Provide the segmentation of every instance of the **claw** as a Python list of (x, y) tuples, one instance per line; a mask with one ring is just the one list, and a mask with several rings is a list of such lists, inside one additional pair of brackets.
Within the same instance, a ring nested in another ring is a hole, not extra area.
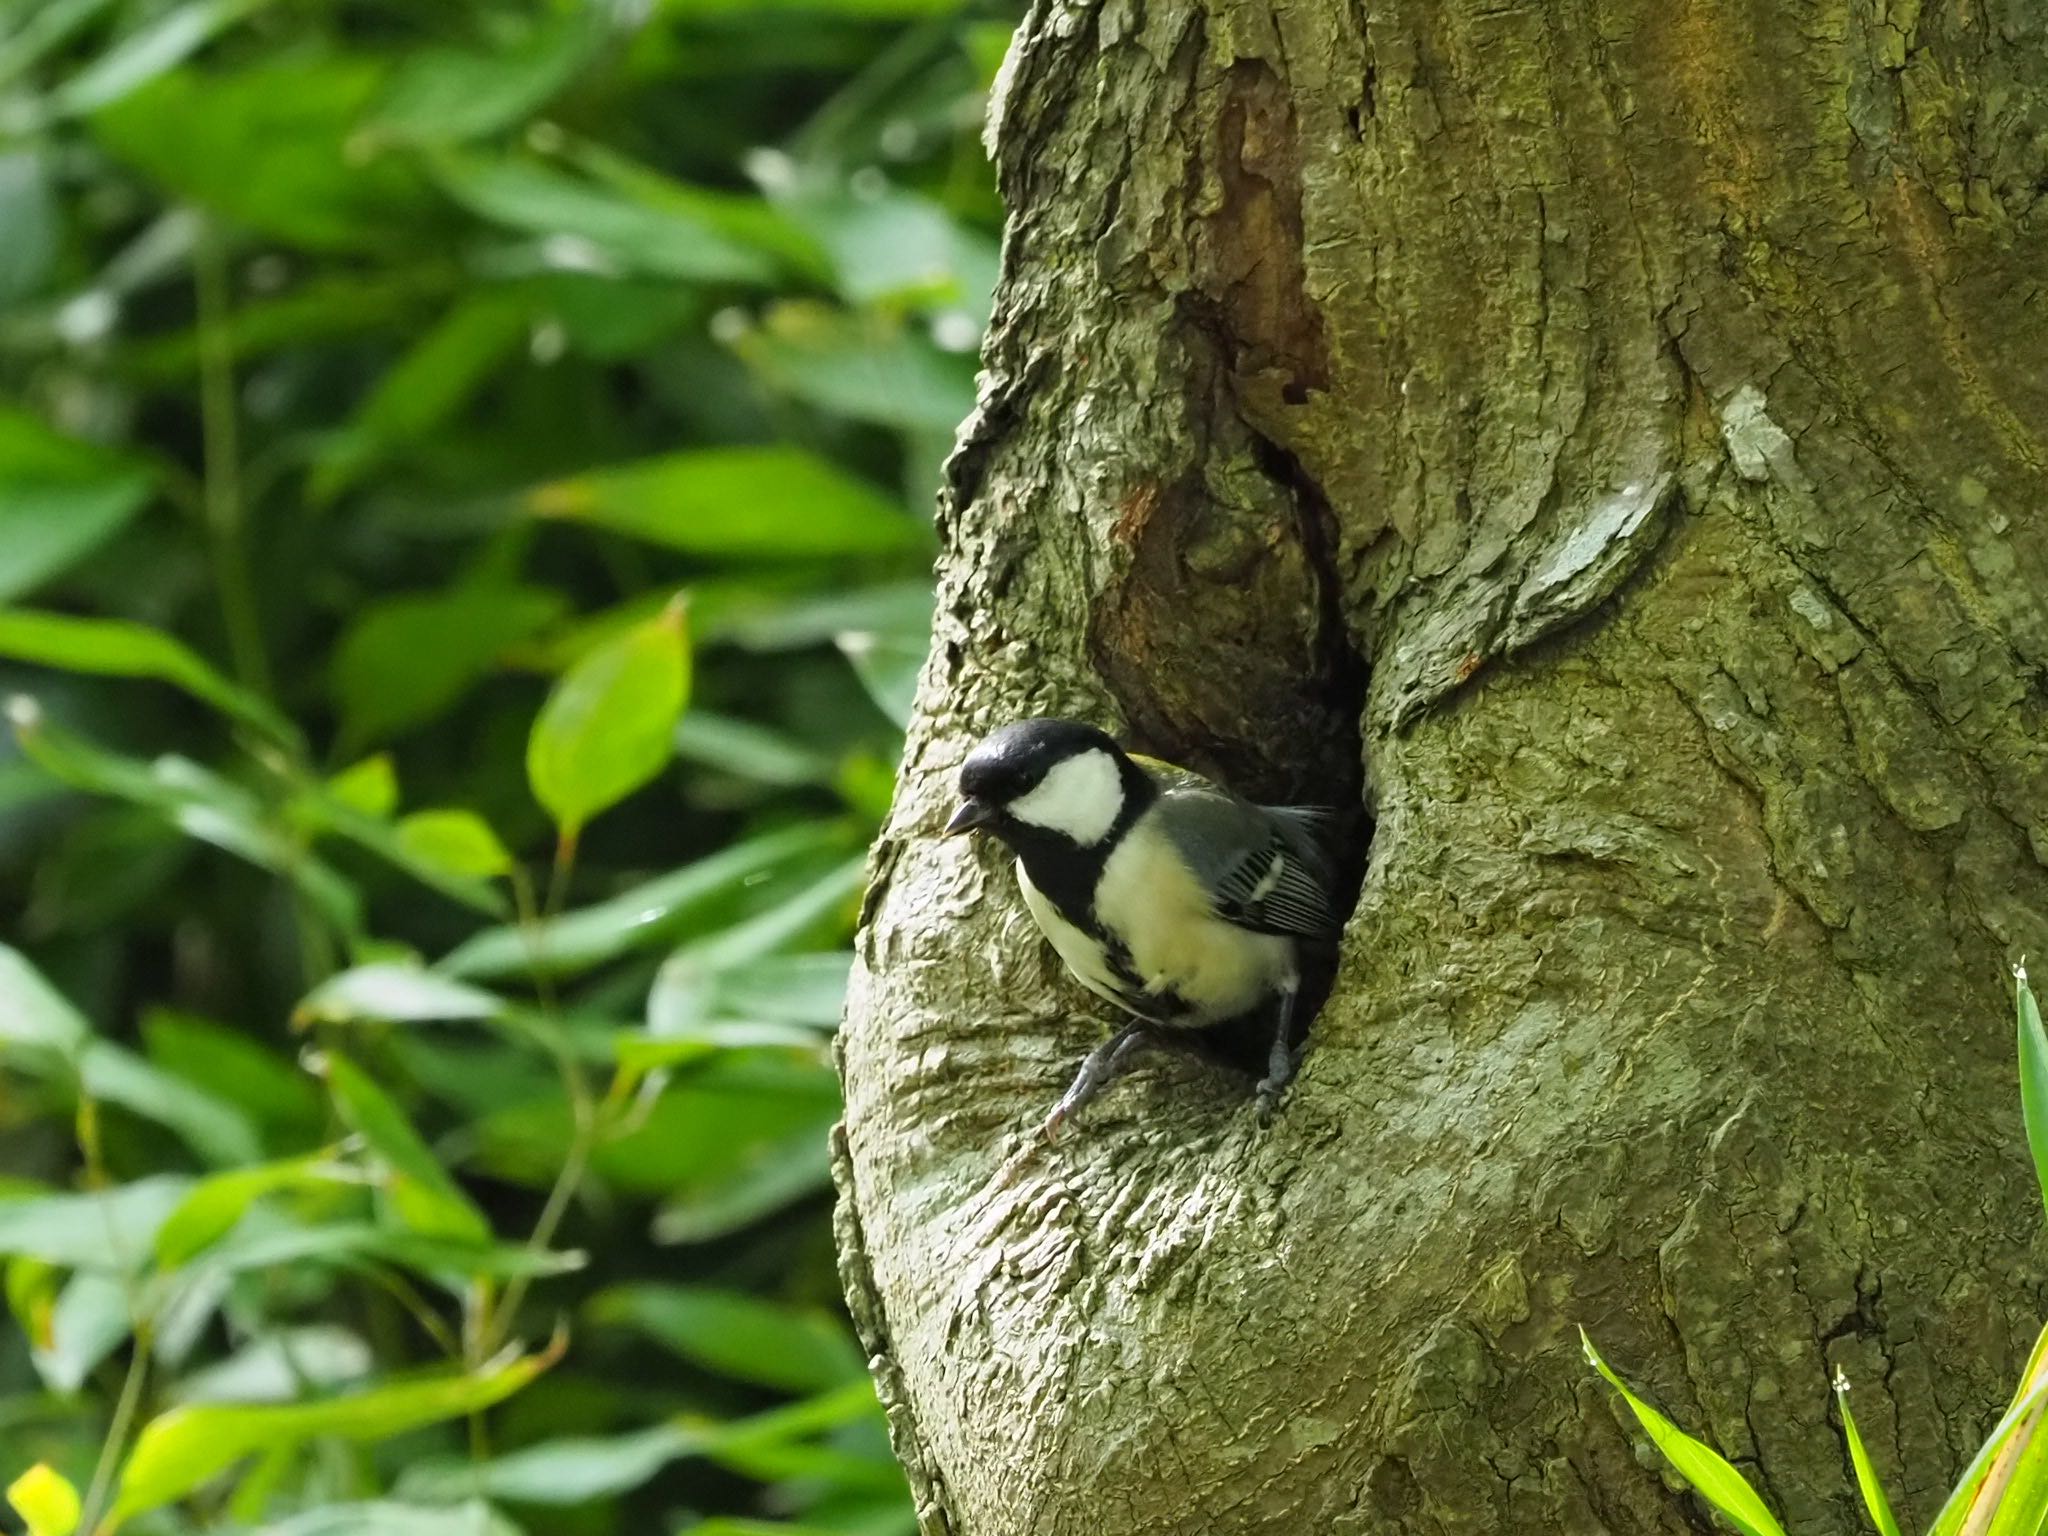
[(1255, 1091), (1255, 1109), (1257, 1121), (1261, 1127), (1270, 1126), (1275, 1118), (1278, 1106), (1287, 1086), (1287, 1081), (1268, 1077), (1257, 1083)]
[(1153, 1028), (1147, 1021), (1136, 1020), (1129, 1023), (1094, 1050), (1083, 1062), (1072, 1084), (1041, 1125), (1041, 1134), (1048, 1143), (1055, 1142), (1062, 1127), (1111, 1080), (1124, 1069), (1135, 1052), (1155, 1040)]

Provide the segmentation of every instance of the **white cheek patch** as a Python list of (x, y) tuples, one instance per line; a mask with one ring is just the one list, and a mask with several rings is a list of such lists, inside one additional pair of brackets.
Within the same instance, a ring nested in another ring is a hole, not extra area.
[(1090, 750), (1058, 762), (1032, 790), (1010, 803), (1008, 813), (1021, 822), (1062, 835), (1083, 848), (1101, 842), (1115, 823), (1123, 804), (1123, 787), (1117, 764), (1105, 751)]

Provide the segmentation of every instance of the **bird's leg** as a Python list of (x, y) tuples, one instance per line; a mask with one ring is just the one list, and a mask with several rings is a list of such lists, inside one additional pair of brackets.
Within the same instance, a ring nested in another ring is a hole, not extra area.
[(1292, 1026), (1300, 979), (1291, 976), (1278, 988), (1275, 1032), (1270, 1049), (1267, 1075), (1256, 1086), (1257, 1113), (1261, 1124), (1270, 1123), (1282, 1094), (1295, 1076), (1300, 1059), (1291, 1042)]
[(1062, 1126), (1128, 1066), (1129, 1059), (1146, 1045), (1157, 1043), (1155, 1028), (1149, 1021), (1134, 1019), (1092, 1051), (1082, 1064), (1069, 1088), (1043, 1122), (1042, 1133), (1048, 1140), (1055, 1139)]

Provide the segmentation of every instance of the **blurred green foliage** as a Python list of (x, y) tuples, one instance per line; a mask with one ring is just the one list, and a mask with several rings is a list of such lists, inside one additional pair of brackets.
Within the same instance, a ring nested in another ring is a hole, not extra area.
[(909, 1533), (908, 1500), (836, 1291), (824, 1136), (839, 1107), (829, 1062), (865, 845), (886, 805), (908, 692), (929, 631), (930, 493), (972, 384), (996, 263), (997, 207), (976, 134), (1009, 23), (951, 0), (0, 0), (0, 983), (0, 1259), (13, 1327), (0, 1337), (0, 1481), (33, 1531), (361, 1533)]

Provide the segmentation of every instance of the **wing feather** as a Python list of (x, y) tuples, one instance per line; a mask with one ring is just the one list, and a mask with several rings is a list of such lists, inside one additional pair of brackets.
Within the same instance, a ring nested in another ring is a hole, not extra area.
[(1334, 908), (1330, 861), (1323, 842), (1335, 814), (1310, 807), (1265, 807), (1251, 804), (1210, 785), (1170, 789), (1162, 799), (1172, 803), (1163, 825), (1213, 896), (1218, 915), (1235, 925), (1260, 932), (1322, 939), (1335, 933), (1341, 925)]

